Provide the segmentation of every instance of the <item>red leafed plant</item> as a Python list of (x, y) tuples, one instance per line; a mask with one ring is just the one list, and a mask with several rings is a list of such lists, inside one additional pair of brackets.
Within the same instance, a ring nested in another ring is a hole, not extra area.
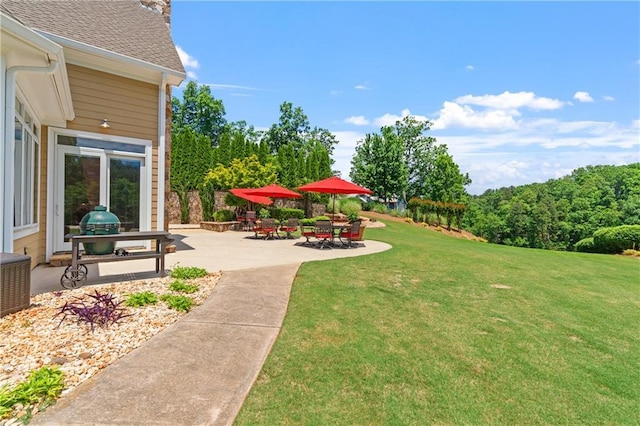
[(121, 306), (122, 302), (116, 302), (115, 296), (109, 293), (101, 293), (96, 289), (94, 294), (86, 294), (89, 300), (80, 297), (76, 297), (74, 302), (66, 302), (59, 310), (58, 314), (63, 316), (58, 326), (68, 317), (72, 317), (78, 322), (88, 323), (93, 333), (96, 326), (104, 328), (111, 325), (128, 316), (126, 313), (125, 308)]

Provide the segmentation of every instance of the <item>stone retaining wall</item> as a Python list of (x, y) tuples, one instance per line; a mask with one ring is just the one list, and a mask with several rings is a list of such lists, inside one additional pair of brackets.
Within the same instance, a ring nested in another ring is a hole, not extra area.
[[(179, 198), (176, 192), (170, 192), (168, 200), (166, 204), (166, 212), (169, 224), (181, 224), (180, 205)], [(189, 224), (198, 224), (203, 221), (202, 205), (197, 191), (190, 191), (189, 196), (189, 204), (190, 208), (189, 217)], [(214, 211), (225, 209), (230, 210), (235, 210), (235, 207), (229, 206), (225, 203), (226, 191), (215, 191)], [(277, 199), (274, 204), (280, 208), (290, 208), (305, 209), (301, 201), (290, 199), (287, 200)], [(313, 203), (311, 207), (312, 216), (319, 216), (326, 212), (325, 204)]]

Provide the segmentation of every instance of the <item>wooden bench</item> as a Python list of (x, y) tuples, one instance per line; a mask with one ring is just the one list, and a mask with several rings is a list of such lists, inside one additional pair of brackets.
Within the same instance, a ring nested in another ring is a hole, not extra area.
[[(76, 288), (84, 284), (87, 278), (87, 264), (108, 262), (156, 258), (156, 273), (161, 273), (164, 277), (165, 269), (165, 260), (166, 248), (173, 240), (168, 231), (142, 231), (140, 232), (126, 232), (117, 234), (103, 235), (66, 235), (64, 240), (72, 242), (72, 254), (71, 265), (66, 268), (61, 278), (61, 285), (65, 288), (69, 289)], [(155, 241), (156, 245), (155, 250), (130, 252), (125, 255), (108, 254), (104, 255), (87, 255), (81, 252), (79, 248), (80, 243), (120, 242), (118, 241)]]

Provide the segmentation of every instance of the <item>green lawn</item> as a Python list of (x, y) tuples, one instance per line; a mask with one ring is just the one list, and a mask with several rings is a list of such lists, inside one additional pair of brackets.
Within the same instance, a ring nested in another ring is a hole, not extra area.
[(640, 420), (640, 262), (633, 258), (515, 248), (456, 239), (412, 225), (388, 222), (386, 228), (366, 229), (365, 237), (391, 243), (394, 249), (376, 255), (304, 264), (294, 282), (289, 308), (280, 335), (238, 417), (236, 424), (399, 424), (638, 424)]

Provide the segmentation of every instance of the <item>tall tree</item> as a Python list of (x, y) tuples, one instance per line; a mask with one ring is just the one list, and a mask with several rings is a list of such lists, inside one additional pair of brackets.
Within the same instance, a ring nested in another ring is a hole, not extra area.
[(306, 137), (310, 131), (310, 127), (308, 118), (304, 113), (301, 107), (293, 107), (293, 104), (289, 102), (283, 102), (280, 106), (280, 113), (279, 123), (272, 125), (265, 135), (267, 141), (273, 154), (277, 153), (281, 146), (289, 144), (293, 147), (296, 152), (302, 148)]
[(197, 133), (208, 136), (210, 138), (212, 146), (218, 146), (222, 134), (227, 124), (225, 117), (226, 112), (222, 101), (214, 98), (208, 85), (203, 85), (199, 86), (195, 81), (189, 81), (183, 92), (183, 102), (176, 97), (172, 97), (172, 131), (176, 132), (184, 128), (189, 128)]
[(466, 201), (466, 192), (464, 187), (472, 182), (467, 174), (461, 174), (459, 167), (453, 160), (452, 156), (446, 153), (440, 153), (436, 159), (430, 174), (426, 178), (425, 186), (428, 198), (434, 201), (438, 201), (450, 203)]
[(426, 133), (430, 128), (432, 124), (428, 121), (419, 121), (411, 116), (406, 116), (401, 121), (397, 121), (395, 125), (395, 132), (402, 141), (404, 145), (404, 157), (407, 168), (407, 199), (425, 196), (428, 191), (426, 185), (433, 170), (438, 156), (447, 152), (446, 145), (437, 145), (435, 137), (427, 136)]
[(172, 136), (171, 159), (170, 182), (171, 190), (176, 192), (180, 200), (181, 208), (181, 219), (182, 223), (188, 223), (189, 217), (189, 191), (198, 189), (204, 181), (205, 174), (209, 166), (211, 155), (210, 139), (202, 134), (198, 134), (189, 128), (183, 128), (177, 132)]
[(402, 194), (406, 187), (407, 179), (407, 168), (404, 159), (404, 147), (402, 141), (394, 131), (392, 127), (382, 127), (382, 135), (374, 134), (366, 134), (365, 139), (358, 142), (351, 164), (352, 166), (350, 176), (354, 182), (370, 189), (378, 197), (387, 201)]
[(264, 137), (274, 155), (278, 152), (281, 146), (288, 145), (292, 146), (296, 154), (309, 149), (309, 147), (315, 143), (320, 143), (327, 151), (330, 156), (333, 152), (334, 147), (338, 142), (333, 134), (326, 129), (317, 127), (311, 128), (308, 117), (304, 113), (301, 107), (294, 107), (292, 103), (288, 102), (283, 102), (280, 106), (280, 111), (281, 115), (277, 124), (273, 124), (269, 130), (264, 135)]

